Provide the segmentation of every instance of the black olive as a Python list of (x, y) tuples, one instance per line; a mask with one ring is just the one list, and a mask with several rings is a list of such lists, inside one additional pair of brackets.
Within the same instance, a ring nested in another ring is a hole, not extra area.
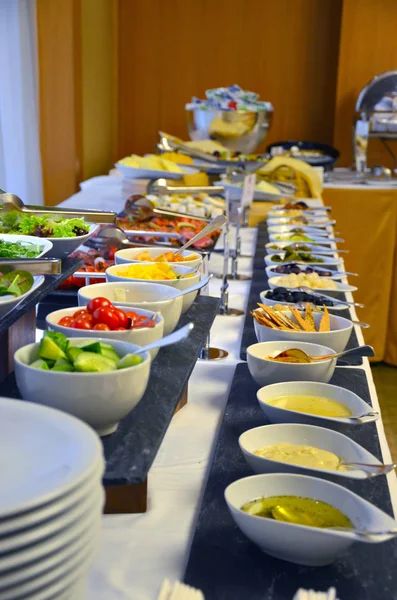
[(213, 157), (214, 156), (218, 158), (222, 157), (221, 156), (221, 153), (218, 151), (214, 151), (213, 153)]

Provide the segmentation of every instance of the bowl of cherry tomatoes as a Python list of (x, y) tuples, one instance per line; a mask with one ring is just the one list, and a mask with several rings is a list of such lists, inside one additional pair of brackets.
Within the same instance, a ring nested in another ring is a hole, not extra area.
[[(161, 339), (164, 333), (164, 320), (161, 314), (139, 308), (131, 307), (127, 308), (114, 304), (104, 297), (97, 297), (90, 300), (87, 306), (62, 309), (49, 313), (46, 318), (47, 326), (49, 330), (63, 333), (69, 337), (87, 337), (112, 339), (131, 343), (142, 346)], [(150, 350), (151, 359), (155, 359), (159, 349)]]

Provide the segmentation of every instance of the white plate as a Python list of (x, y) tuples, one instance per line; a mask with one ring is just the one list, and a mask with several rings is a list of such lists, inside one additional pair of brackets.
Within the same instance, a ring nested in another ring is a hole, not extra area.
[[(313, 217), (309, 217), (307, 220), (308, 222), (306, 226), (311, 227), (328, 227), (336, 224), (336, 220), (329, 220), (318, 218)], [(298, 224), (289, 223), (293, 217), (274, 217), (268, 216), (267, 221), (269, 226), (286, 225), (293, 225), (294, 227), (298, 227), (302, 226), (298, 223)]]
[[(335, 281), (336, 286), (337, 284), (338, 289), (318, 288), (312, 288), (313, 292), (326, 294), (327, 295), (332, 295), (339, 292), (343, 292), (344, 293), (349, 292), (353, 292), (357, 291), (357, 287), (342, 283), (342, 282)], [(292, 288), (278, 283), (279, 279), (283, 276), (279, 275), (278, 276), (272, 277), (268, 280), (268, 282), (270, 289), (274, 289), (277, 287), (285, 287), (290, 290), (295, 291), (293, 290), (297, 288)]]
[[(33, 276), (34, 282), (30, 290), (21, 296), (15, 297), (11, 295), (1, 296), (0, 299), (0, 317), (4, 316), (7, 313), (12, 309), (14, 309), (20, 302), (26, 298), (35, 291), (44, 283), (45, 279), (43, 275), (38, 276)], [(1, 505), (1, 499), (0, 501), (0, 507)]]
[(34, 578), (38, 578), (42, 576), (50, 569), (56, 567), (66, 561), (77, 552), (78, 553), (87, 548), (92, 543), (95, 538), (95, 528), (82, 535), (75, 539), (69, 544), (49, 554), (44, 558), (38, 561), (30, 562), (22, 566), (18, 569), (3, 573), (0, 578), (0, 600), (2, 591), (9, 586), (21, 585), (27, 580)]
[[(50, 239), (37, 237), (33, 236), (13, 234), (6, 234), (0, 233), (0, 239), (4, 241), (13, 243), (18, 242), (25, 246), (29, 246), (34, 245), (40, 246), (41, 252), (34, 258), (41, 258), (46, 254), (52, 249), (53, 245)], [(1, 256), (0, 261), (1, 263)]]
[(59, 515), (32, 528), (29, 528), (4, 537), (0, 538), (0, 555), (4, 556), (11, 553), (16, 554), (18, 550), (23, 550), (25, 547), (42, 543), (49, 537), (56, 537), (63, 529), (73, 529), (75, 523), (79, 521), (84, 515), (87, 515), (87, 511), (97, 506), (102, 490), (101, 485), (93, 489), (93, 493), (85, 497), (78, 503)]
[[(23, 581), (6, 590), (0, 592), (0, 600), (15, 600), (22, 597), (25, 599), (27, 593), (29, 599), (32, 594), (37, 594), (37, 598), (43, 599), (51, 596), (55, 593), (51, 589), (52, 586), (60, 586), (60, 592), (68, 585), (68, 580), (72, 575), (72, 579), (76, 577), (76, 569), (79, 570), (83, 565), (86, 567), (92, 562), (94, 554), (97, 548), (99, 539), (98, 531), (95, 535), (79, 550), (65, 558), (61, 563), (45, 572), (40, 574), (32, 579)], [(50, 593), (51, 590), (50, 596), (44, 595)]]
[(93, 465), (97, 463), (103, 452), (101, 442), (92, 429), (79, 420), (64, 413), (50, 408), (18, 400), (0, 398), (0, 476), (2, 491), (0, 498), (0, 518), (4, 518), (42, 505), (62, 496), (85, 480)]
[(102, 462), (79, 487), (73, 490), (68, 494), (50, 503), (43, 506), (27, 512), (21, 513), (21, 515), (14, 518), (7, 519), (0, 522), (0, 536), (9, 535), (24, 529), (36, 527), (40, 523), (58, 516), (85, 499), (88, 494), (96, 493), (96, 489), (100, 483), (104, 470)]
[[(323, 261), (320, 263), (313, 263), (309, 262), (301, 263), (298, 261), (293, 261), (297, 264), (303, 264), (307, 266), (323, 266), (327, 265), (331, 266), (340, 266), (342, 262), (342, 259), (323, 255), (313, 254), (313, 257), (321, 259)], [(266, 255), (264, 259), (267, 266), (278, 266), (284, 264), (283, 262), (273, 261), (273, 256), (282, 254), (285, 255), (285, 253), (281, 252), (277, 252), (273, 254)]]
[[(273, 306), (277, 304), (283, 304), (283, 302), (267, 299), (267, 295), (270, 290), (265, 290), (260, 293), (260, 297), (261, 303), (269, 306)], [(339, 304), (336, 298), (333, 306), (327, 306), (327, 309), (332, 312), (333, 311), (348, 310), (350, 306)], [(298, 303), (288, 303), (294, 306)], [(322, 309), (322, 306), (318, 304), (318, 308)]]
[[(286, 235), (284, 234), (270, 234), (269, 237), (270, 242), (277, 243), (302, 243), (304, 244), (308, 242), (304, 241), (283, 240), (277, 239), (280, 235)], [(329, 241), (326, 237), (322, 237), (318, 235), (309, 235), (308, 233), (307, 237), (309, 237), (314, 241), (309, 243), (311, 243), (315, 242), (322, 245), (330, 246), (333, 242)]]
[(171, 180), (175, 180), (182, 179), (184, 175), (198, 172), (197, 169), (190, 169), (185, 166), (183, 172), (173, 172), (164, 170), (160, 170), (137, 168), (127, 166), (116, 162), (115, 166), (125, 177), (133, 179), (148, 179), (153, 180), (163, 178)]

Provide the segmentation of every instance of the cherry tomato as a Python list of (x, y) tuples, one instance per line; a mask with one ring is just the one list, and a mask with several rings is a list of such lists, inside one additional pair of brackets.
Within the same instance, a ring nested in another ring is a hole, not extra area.
[(58, 325), (70, 328), (73, 321), (73, 317), (69, 316), (64, 316), (66, 317), (61, 318), (59, 322), (58, 321)]
[(95, 311), (99, 308), (112, 306), (112, 304), (108, 299), (101, 297), (96, 297), (98, 298), (91, 299), (88, 304), (87, 306), (87, 310), (90, 314), (94, 314)]
[(77, 317), (79, 318), (73, 320), (71, 324), (71, 328), (90, 330), (91, 328), (91, 324), (88, 320), (83, 317)]
[(110, 327), (104, 323), (98, 323), (93, 326), (93, 330), (106, 331), (110, 331)]
[(138, 314), (134, 312), (130, 311), (125, 313), (127, 317), (134, 321), (138, 318)]
[(90, 313), (86, 312), (88, 311), (84, 309), (81, 309), (77, 311), (73, 314), (73, 319), (77, 319), (80, 316), (91, 316)]
[(94, 324), (104, 323), (104, 324), (108, 325), (111, 330), (113, 330), (119, 327), (119, 320), (117, 315), (113, 312), (112, 308), (107, 306), (105, 307), (101, 307), (96, 309), (93, 315)]
[(113, 311), (119, 320), (119, 327), (124, 328), (122, 329), (127, 329), (129, 324), (129, 318), (126, 313), (122, 310), (117, 308), (113, 308)]

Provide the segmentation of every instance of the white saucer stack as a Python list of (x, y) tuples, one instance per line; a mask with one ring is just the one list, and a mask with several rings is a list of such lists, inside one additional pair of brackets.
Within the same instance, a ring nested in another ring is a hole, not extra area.
[(82, 422), (62, 412), (42, 406), (21, 401), (0, 398), (0, 600), (83, 600), (86, 577), (98, 545), (104, 499), (104, 491), (101, 483), (104, 467), (102, 445), (96, 433)]

